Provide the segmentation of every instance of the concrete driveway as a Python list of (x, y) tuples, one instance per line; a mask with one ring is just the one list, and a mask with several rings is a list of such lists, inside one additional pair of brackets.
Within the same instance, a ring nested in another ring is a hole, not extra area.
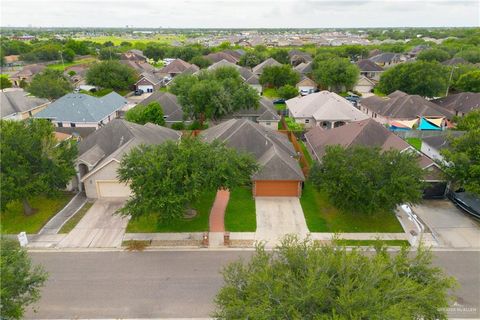
[(114, 213), (124, 205), (125, 199), (98, 199), (73, 230), (60, 242), (58, 246), (64, 248), (99, 248), (120, 247), (128, 223), (128, 219)]
[(437, 241), (439, 246), (443, 247), (460, 248), (480, 248), (480, 223), (459, 209), (449, 200), (426, 200), (420, 205), (413, 207), (414, 211), (432, 231)]
[(299, 199), (296, 197), (255, 197), (256, 207), (256, 211), (257, 227), (255, 235), (255, 241), (267, 241), (266, 245), (270, 247), (278, 244), (279, 240), (288, 234), (294, 234), (302, 238), (306, 237), (309, 232), (306, 223)]

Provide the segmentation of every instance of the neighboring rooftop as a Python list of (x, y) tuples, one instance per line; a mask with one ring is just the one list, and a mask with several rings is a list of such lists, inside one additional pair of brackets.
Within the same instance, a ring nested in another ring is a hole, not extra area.
[(427, 144), (431, 147), (437, 150), (441, 150), (444, 149), (449, 148), (450, 144), (450, 139), (453, 138), (458, 137), (464, 134), (466, 132), (462, 131), (446, 131), (448, 132), (444, 132), (444, 134), (427, 137), (422, 138), (422, 144)]
[(138, 103), (142, 105), (147, 105), (153, 102), (157, 102), (161, 105), (164, 115), (166, 122), (180, 122), (184, 120), (183, 117), (184, 116), (182, 107), (178, 101), (176, 95), (166, 92), (162, 92), (156, 91), (147, 98)]
[(232, 117), (255, 117), (257, 121), (280, 121), (280, 117), (277, 113), (275, 109), (271, 100), (261, 97), (260, 99), (258, 108), (252, 108), (240, 110), (234, 113)]
[(459, 112), (463, 113), (467, 113), (475, 109), (480, 109), (480, 93), (462, 92), (463, 93), (452, 94), (442, 98), (432, 100), (432, 102), (441, 107), (446, 109), (456, 115)]
[(367, 59), (362, 59), (364, 60), (360, 60), (356, 63), (360, 70), (360, 71), (365, 72), (380, 72), (384, 71), (384, 69), (371, 60)]
[(197, 69), (191, 73), (199, 70), (200, 69), (196, 66), (180, 59), (175, 59), (166, 66), (161, 69), (160, 71), (161, 73), (174, 74), (180, 74), (189, 70), (192, 70)]
[(279, 62), (272, 58), (269, 58), (264, 61), (251, 69), (253, 73), (258, 75), (262, 73), (265, 67), (275, 66), (279, 66), (281, 65)]
[(372, 61), (376, 63), (390, 63), (393, 61), (401, 58), (401, 55), (397, 53), (382, 53), (378, 54), (369, 58)]
[(104, 119), (109, 115), (122, 108), (127, 104), (127, 100), (115, 92), (112, 92), (102, 97), (96, 97), (85, 94), (75, 93), (68, 94), (60, 98), (35, 115), (34, 118), (46, 118), (61, 122), (70, 122), (79, 123), (83, 122), (88, 123), (97, 123)]
[(22, 89), (11, 90), (0, 90), (0, 112), (1, 118), (3, 118), (16, 115), (16, 114), (26, 112), (48, 103), (49, 103), (49, 100), (32, 96), (31, 96)]

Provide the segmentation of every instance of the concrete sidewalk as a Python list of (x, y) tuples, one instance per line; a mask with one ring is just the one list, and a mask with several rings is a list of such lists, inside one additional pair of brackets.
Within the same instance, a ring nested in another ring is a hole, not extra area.
[(80, 210), (85, 203), (86, 203), (87, 199), (84, 193), (77, 193), (67, 205), (46, 223), (44, 227), (39, 231), (39, 235), (47, 235), (57, 234), (61, 228), (74, 214)]

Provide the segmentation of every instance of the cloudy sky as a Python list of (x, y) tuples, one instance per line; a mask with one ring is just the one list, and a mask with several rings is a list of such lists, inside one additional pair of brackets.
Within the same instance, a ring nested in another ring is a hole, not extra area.
[(253, 28), (304, 27), (308, 28), (339, 27), (359, 27), (446, 26), (480, 26), (480, 0), (385, 0), (381, 1), (373, 0), (262, 0), (258, 1), (246, 0), (212, 0), (208, 1), (198, 0), (80, 0), (1, 0), (1, 26), (70, 27), (125, 27), (126, 25), (135, 27), (214, 28)]

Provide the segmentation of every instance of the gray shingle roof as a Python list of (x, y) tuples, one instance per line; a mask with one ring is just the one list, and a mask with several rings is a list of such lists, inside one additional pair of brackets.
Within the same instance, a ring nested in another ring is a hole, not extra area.
[(246, 119), (232, 119), (210, 128), (202, 132), (200, 136), (204, 141), (211, 142), (218, 140), (224, 142), (227, 146), (243, 152), (247, 152), (253, 155), (259, 163), (260, 167), (259, 171), (253, 175), (252, 180), (287, 180), (302, 181), (305, 179), (297, 160), (295, 159), (296, 153), (287, 136)]
[(463, 93), (454, 94), (441, 98), (433, 100), (431, 101), (441, 107), (446, 109), (454, 113), (457, 112), (467, 113), (475, 109), (480, 109), (480, 93), (466, 92), (461, 92)]
[(274, 109), (273, 102), (268, 99), (261, 97), (259, 101), (259, 105), (257, 109), (252, 108), (239, 110), (233, 114), (233, 118), (252, 117), (256, 117), (257, 121), (280, 121), (280, 117)]
[(264, 68), (266, 67), (275, 66), (279, 66), (281, 65), (279, 62), (272, 58), (269, 58), (264, 61), (256, 66), (252, 68), (252, 72), (257, 75), (262, 73)]
[(1, 90), (0, 93), (0, 112), (1, 118), (13, 115), (19, 113), (28, 111), (36, 108), (49, 102), (47, 99), (38, 98), (33, 96), (29, 96), (26, 92), (22, 90), (9, 91), (5, 91)]
[(167, 122), (172, 122), (183, 121), (183, 112), (182, 108), (175, 95), (167, 92), (155, 92), (147, 98), (138, 103), (142, 105), (147, 105), (152, 102), (157, 102), (161, 105), (163, 112)]
[(463, 131), (448, 131), (446, 132), (441, 132), (444, 133), (439, 135), (428, 137), (422, 138), (422, 145), (423, 143), (427, 144), (437, 150), (441, 150), (444, 149), (449, 148), (450, 144), (449, 142), (449, 138), (453, 138), (458, 137), (466, 133)]
[(374, 62), (368, 59), (362, 59), (364, 60), (360, 60), (356, 63), (360, 70), (364, 72), (380, 72), (384, 71), (383, 68), (378, 65)]
[(97, 123), (111, 114), (125, 106), (127, 104), (127, 100), (115, 92), (112, 92), (102, 97), (96, 97), (84, 94), (71, 93), (64, 96), (52, 103), (46, 108), (35, 115), (35, 118), (46, 118), (61, 122), (73, 122), (78, 123), (82, 122), (91, 123)]
[(376, 63), (390, 63), (395, 60), (399, 60), (401, 57), (401, 55), (397, 53), (381, 53), (379, 54), (374, 56), (368, 59)]

